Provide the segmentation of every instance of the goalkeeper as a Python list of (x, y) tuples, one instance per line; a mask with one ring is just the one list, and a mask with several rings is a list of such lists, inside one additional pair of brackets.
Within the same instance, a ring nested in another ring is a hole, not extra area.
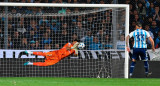
[(64, 58), (72, 54), (75, 54), (73, 55), (78, 56), (78, 51), (77, 47), (79, 43), (79, 40), (75, 40), (71, 43), (66, 43), (61, 49), (49, 52), (44, 52), (46, 53), (40, 52), (35, 52), (25, 51), (25, 53), (30, 54), (36, 55), (45, 56), (45, 62), (28, 62), (24, 63), (24, 65), (28, 65), (43, 66), (48, 66), (56, 64), (58, 62)]

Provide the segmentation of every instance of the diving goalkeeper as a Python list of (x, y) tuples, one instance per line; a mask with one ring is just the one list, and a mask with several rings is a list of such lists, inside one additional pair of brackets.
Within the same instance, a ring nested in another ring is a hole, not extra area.
[(43, 52), (45, 53), (41, 52), (35, 52), (25, 51), (26, 54), (30, 54), (44, 56), (45, 58), (45, 62), (28, 62), (24, 63), (24, 65), (28, 65), (43, 66), (48, 66), (53, 65), (57, 63), (64, 58), (70, 55), (75, 54), (73, 55), (78, 56), (78, 51), (77, 47), (79, 43), (79, 41), (77, 40), (75, 40), (71, 43), (66, 43), (61, 49), (49, 52)]

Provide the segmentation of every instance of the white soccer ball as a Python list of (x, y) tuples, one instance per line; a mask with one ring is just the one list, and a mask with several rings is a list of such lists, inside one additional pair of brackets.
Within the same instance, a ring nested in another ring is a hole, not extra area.
[(83, 43), (79, 43), (78, 47), (79, 49), (83, 49), (85, 46), (85, 44)]

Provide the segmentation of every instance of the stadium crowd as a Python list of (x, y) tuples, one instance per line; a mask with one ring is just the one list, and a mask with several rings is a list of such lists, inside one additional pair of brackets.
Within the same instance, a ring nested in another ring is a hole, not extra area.
[[(102, 13), (97, 13), (89, 15), (85, 15), (73, 16), (72, 18), (68, 17), (60, 17), (62, 16), (57, 17), (53, 16), (54, 17), (44, 17), (42, 18), (37, 16), (35, 20), (35, 18), (31, 18), (26, 20), (26, 18), (21, 18), (16, 20), (12, 18), (7, 18), (12, 21), (18, 21), (16, 25), (15, 23), (16, 22), (9, 22), (8, 27), (8, 32), (10, 32), (8, 37), (9, 45), (8, 43), (8, 48), (20, 48), (35, 49), (48, 49), (59, 48), (63, 46), (63, 44), (74, 39), (78, 38), (85, 42), (87, 46), (86, 49), (96, 50), (104, 48), (106, 49), (111, 48), (113, 48), (113, 43), (114, 42), (110, 41), (111, 37), (109, 30), (112, 25), (112, 16), (111, 18), (112, 12), (110, 11), (106, 11)], [(120, 4), (129, 4), (130, 6), (130, 27), (129, 32), (135, 30), (135, 26), (136, 22), (138, 22), (142, 23), (144, 29), (148, 31), (154, 40), (155, 42), (155, 47), (158, 48), (160, 47), (160, 13), (159, 8), (160, 4), (160, 0), (118, 0), (119, 5)], [(10, 12), (13, 14), (21, 13), (25, 12), (27, 14), (37, 14), (35, 15), (46, 13), (56, 13), (63, 14), (73, 12), (79, 12), (82, 10), (87, 10), (83, 8), (52, 8), (36, 7), (30, 8), (32, 7), (17, 7), (11, 8), (9, 7)], [(109, 4), (113, 3), (113, 0), (9, 0), (9, 2), (15, 2), (36, 3), (77, 3), (82, 4), (80, 3), (101, 4)], [(124, 49), (123, 47), (124, 43), (124, 35), (120, 33), (120, 37), (119, 40), (116, 45), (118, 45)], [(3, 28), (2, 24), (5, 19), (1, 17), (1, 24), (0, 33), (1, 39), (3, 35)], [(150, 42), (147, 39), (148, 48), (152, 47), (151, 46)], [(131, 39), (130, 42), (130, 47), (132, 47), (133, 43), (133, 39)], [(99, 15), (103, 16), (104, 18), (99, 19)], [(16, 30), (12, 31), (13, 29), (9, 29), (10, 28), (16, 28)], [(16, 27), (23, 27), (23, 29), (19, 29)], [(101, 22), (101, 24), (97, 25), (97, 22)], [(0, 8), (2, 12), (4, 8)], [(87, 8), (88, 11), (92, 8)], [(25, 24), (27, 23), (27, 27)], [(89, 25), (91, 26), (86, 26)]]
[[(143, 29), (147, 30), (150, 34), (153, 39), (154, 39), (155, 43), (155, 48), (159, 48), (160, 46), (160, 40), (159, 42), (160, 38), (160, 28), (159, 30), (160, 25), (159, 22), (160, 24), (160, 16), (159, 18), (160, 14), (159, 8), (160, 4), (160, 0), (126, 0), (125, 4), (130, 4), (130, 27), (129, 32), (133, 31), (135, 29), (135, 25), (137, 21), (138, 22), (142, 23), (143, 27)], [(151, 48), (151, 44), (149, 40), (147, 40), (147, 44), (148, 48)], [(133, 45), (133, 37), (130, 41), (130, 45), (131, 43), (130, 47), (134, 46)]]

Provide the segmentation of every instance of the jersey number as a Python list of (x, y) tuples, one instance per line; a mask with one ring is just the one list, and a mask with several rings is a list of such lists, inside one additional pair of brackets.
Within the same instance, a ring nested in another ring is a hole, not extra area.
[(137, 40), (139, 43), (139, 41), (143, 42), (144, 40), (144, 34), (140, 34), (142, 35), (136, 35)]

